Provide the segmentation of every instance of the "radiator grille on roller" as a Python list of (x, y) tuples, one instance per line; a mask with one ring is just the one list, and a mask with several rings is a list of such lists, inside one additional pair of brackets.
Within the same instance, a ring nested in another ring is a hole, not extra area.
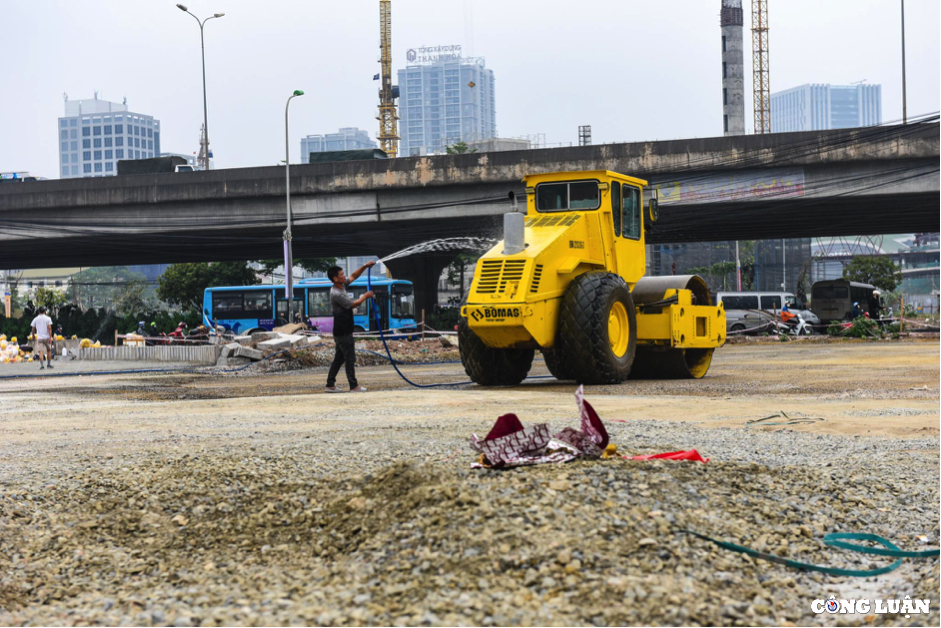
[(528, 227), (570, 226), (580, 219), (580, 214), (557, 214), (538, 217), (527, 218), (526, 225)]
[(477, 293), (495, 293), (504, 291), (508, 282), (521, 280), (525, 269), (526, 260), (484, 260), (481, 265), (480, 274), (477, 287)]
[(537, 293), (538, 291), (539, 285), (541, 278), (543, 267), (541, 264), (537, 264), (535, 267), (530, 289), (530, 293)]
[(500, 279), (503, 264), (502, 260), (484, 260), (481, 265), (480, 276), (477, 289), (478, 293), (492, 293), (496, 292)]

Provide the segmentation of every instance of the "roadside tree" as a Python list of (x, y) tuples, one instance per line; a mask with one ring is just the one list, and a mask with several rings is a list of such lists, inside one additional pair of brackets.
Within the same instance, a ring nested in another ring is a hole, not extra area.
[(894, 291), (901, 282), (901, 269), (886, 256), (855, 256), (843, 269), (843, 277), (851, 281), (870, 284), (883, 291), (890, 292)]
[(256, 271), (243, 261), (238, 262), (192, 263), (172, 264), (158, 279), (157, 297), (170, 305), (178, 305), (186, 309), (201, 310), (204, 290), (209, 287), (232, 285), (255, 285), (258, 281)]

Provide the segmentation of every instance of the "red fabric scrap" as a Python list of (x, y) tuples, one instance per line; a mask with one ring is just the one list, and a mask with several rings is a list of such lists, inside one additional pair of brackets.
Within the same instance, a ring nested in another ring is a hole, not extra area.
[[(547, 424), (542, 423), (525, 427), (513, 412), (500, 416), (483, 441), (473, 434), (470, 443), (472, 449), (484, 455), (489, 465), (495, 467), (527, 465), (548, 462), (565, 462), (579, 457), (600, 458), (609, 441), (609, 436), (598, 414), (584, 398), (583, 386), (579, 386), (575, 394), (580, 416), (580, 429), (565, 428), (552, 437)], [(481, 463), (473, 463), (472, 467), (482, 467)]]
[(510, 413), (499, 417), (493, 427), (487, 435), (484, 440), (492, 440), (503, 437), (516, 432), (521, 431), (525, 428), (516, 414)]
[(690, 449), (692, 450), (669, 452), (657, 454), (642, 455), (630, 457), (631, 460), (641, 460), (643, 461), (655, 459), (680, 460), (700, 461), (706, 464), (710, 459), (703, 459), (696, 449)]

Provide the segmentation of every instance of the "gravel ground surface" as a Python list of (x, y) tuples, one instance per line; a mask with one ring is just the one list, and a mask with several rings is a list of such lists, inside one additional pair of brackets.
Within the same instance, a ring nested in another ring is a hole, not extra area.
[[(264, 373), (109, 376), (0, 381), (0, 624), (245, 625), (357, 624), (483, 625), (782, 625), (938, 625), (939, 561), (909, 559), (889, 575), (840, 579), (746, 558), (677, 532), (686, 528), (802, 561), (853, 568), (881, 566), (889, 561), (825, 547), (821, 537), (831, 531), (879, 533), (906, 550), (939, 545), (939, 363), (935, 342), (745, 345), (721, 349), (706, 380), (639, 382), (585, 389), (621, 452), (632, 454), (696, 448), (711, 462), (585, 461), (502, 472), (472, 470), (468, 436), (485, 433), (499, 414), (515, 411), (524, 422), (546, 421), (554, 430), (577, 424), (573, 385), (538, 379), (509, 390), (463, 386), (424, 390), (408, 389), (388, 366), (359, 369), (368, 395), (322, 395), (324, 368)], [(814, 616), (809, 603), (833, 594), (839, 598), (930, 598), (931, 616)], [(408, 366), (407, 374), (422, 382), (463, 381), (460, 365)], [(745, 428), (744, 421), (779, 412), (827, 419), (811, 425)]]

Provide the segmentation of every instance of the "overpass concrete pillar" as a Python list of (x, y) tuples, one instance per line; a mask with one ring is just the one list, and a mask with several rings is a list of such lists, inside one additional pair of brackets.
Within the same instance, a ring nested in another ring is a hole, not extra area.
[(414, 285), (416, 309), (416, 318), (420, 317), (422, 308), (428, 315), (432, 312), (435, 305), (438, 301), (438, 282), (442, 272), (457, 256), (460, 252), (434, 252), (414, 255), (385, 262), (394, 279), (401, 279), (411, 281)]

